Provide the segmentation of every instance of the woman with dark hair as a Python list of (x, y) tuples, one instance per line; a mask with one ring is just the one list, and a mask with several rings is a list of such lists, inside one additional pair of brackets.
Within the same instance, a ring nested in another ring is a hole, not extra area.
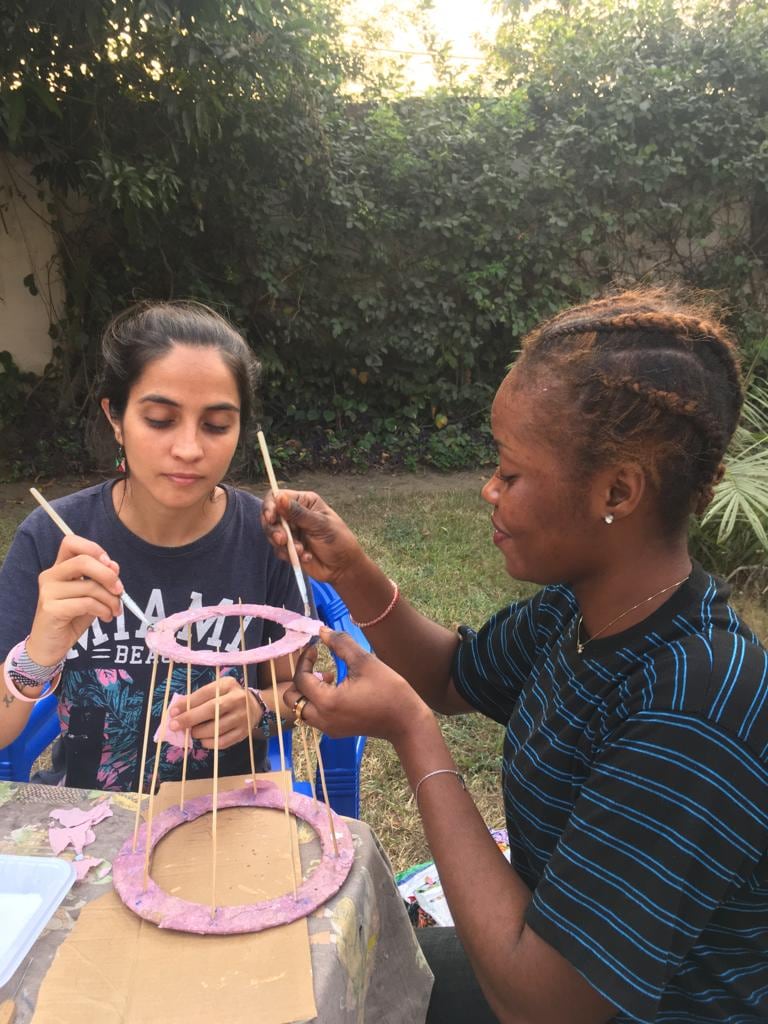
[[(420, 615), (362, 550), (345, 524), (317, 495), (285, 491), (264, 503), (265, 527), (283, 558), (285, 539), (277, 514), (291, 523), (306, 571), (335, 585), (378, 656), (362, 652), (349, 637), (323, 630), (324, 643), (348, 662), (349, 678), (336, 689), (313, 677), (314, 647), (303, 652), (286, 703), (304, 696), (303, 719), (335, 736), (364, 733), (392, 742), (412, 787), (456, 927), (420, 930), (421, 943), (436, 978), (428, 1022), (487, 1021), (564, 1024), (616, 1021), (757, 1023), (768, 1018), (768, 657), (754, 635), (729, 606), (727, 586), (690, 560), (687, 521), (708, 505), (743, 404), (737, 353), (729, 333), (712, 314), (659, 290), (625, 293), (568, 310), (533, 331), (494, 399), (491, 418), (500, 464), (481, 492), (491, 509), (492, 536), (511, 576), (543, 585), (533, 597), (501, 609), (479, 632), (446, 630)], [(477, 711), (504, 725), (503, 793), (511, 851), (511, 867), (490, 838), (445, 744), (433, 711), (451, 715)]]
[[(61, 677), (57, 690), (67, 785), (119, 790), (137, 789), (152, 658), (143, 640), (147, 626), (120, 602), (125, 588), (150, 622), (189, 608), (238, 602), (303, 609), (292, 572), (274, 556), (260, 525), (261, 501), (222, 483), (248, 420), (258, 365), (244, 339), (222, 317), (198, 303), (174, 303), (138, 305), (115, 319), (106, 330), (102, 344), (104, 367), (100, 404), (117, 446), (118, 477), (52, 503), (76, 536), (64, 537), (41, 508), (22, 522), (0, 571), (0, 656), (5, 662), (0, 681), (0, 747), (12, 741), (25, 726), (32, 706), (50, 680)], [(266, 740), (275, 717), (269, 680), (245, 690), (241, 668), (225, 670), (220, 683), (221, 774), (250, 772), (247, 701), (251, 704), (259, 770), (267, 770)], [(216, 686), (212, 669), (193, 666), (191, 710), (173, 716), (177, 730), (192, 729), (188, 777), (211, 775)], [(195, 623), (191, 636), (192, 646), (235, 650), (240, 646), (240, 622), (235, 616)], [(162, 781), (181, 777), (181, 746), (163, 746), (158, 778)], [(257, 646), (273, 638), (269, 624), (259, 620), (248, 624), (248, 646)], [(153, 733), (161, 713), (164, 685), (157, 685), (151, 711)], [(172, 692), (186, 693), (186, 665), (173, 672)], [(288, 665), (278, 664), (279, 679), (289, 677)], [(154, 766), (150, 755), (146, 767), (145, 789)]]

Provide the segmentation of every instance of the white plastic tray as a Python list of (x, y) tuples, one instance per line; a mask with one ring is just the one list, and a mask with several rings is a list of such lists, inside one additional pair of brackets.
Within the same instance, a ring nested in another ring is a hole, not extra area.
[(0, 988), (8, 982), (42, 930), (73, 884), (76, 875), (73, 863), (53, 857), (41, 857), (0, 855), (0, 976)]

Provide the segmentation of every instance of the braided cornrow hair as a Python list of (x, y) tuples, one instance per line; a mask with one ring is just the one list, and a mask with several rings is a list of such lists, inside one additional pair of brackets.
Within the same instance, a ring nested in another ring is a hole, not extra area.
[(678, 529), (691, 513), (703, 514), (723, 473), (722, 459), (739, 419), (743, 398), (739, 359), (734, 339), (709, 305), (683, 300), (674, 289), (657, 288), (624, 292), (569, 309), (540, 325), (524, 339), (521, 355), (515, 366), (515, 378), (524, 380), (537, 373), (552, 375), (565, 386), (578, 414), (568, 425), (569, 433), (576, 436), (576, 457), (579, 470), (585, 473), (610, 461), (628, 458), (643, 464), (659, 497), (659, 512), (663, 524), (672, 531)]

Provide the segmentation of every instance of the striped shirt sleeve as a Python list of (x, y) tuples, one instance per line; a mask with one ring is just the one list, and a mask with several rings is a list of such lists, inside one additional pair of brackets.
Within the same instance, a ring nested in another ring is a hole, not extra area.
[(666, 710), (647, 710), (630, 716), (599, 751), (566, 827), (534, 893), (527, 915), (529, 925), (573, 964), (597, 990), (632, 1018), (642, 1022), (654, 1021), (661, 996), (718, 906), (749, 883), (768, 846), (768, 765), (737, 736), (702, 716)]
[(472, 639), (460, 644), (454, 661), (452, 675), (458, 693), (470, 704), (483, 714), (501, 724), (507, 724), (521, 690), (540, 654), (560, 636), (565, 621), (572, 616), (573, 598), (565, 588), (549, 586), (529, 599), (511, 604), (497, 612)]

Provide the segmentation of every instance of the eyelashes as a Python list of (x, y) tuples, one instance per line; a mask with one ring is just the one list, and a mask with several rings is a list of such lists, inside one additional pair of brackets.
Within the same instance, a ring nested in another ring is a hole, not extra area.
[[(164, 430), (169, 428), (174, 425), (175, 420), (161, 420), (146, 418), (145, 421), (147, 425), (153, 429), (160, 430)], [(231, 430), (231, 425), (221, 425), (205, 423), (202, 426), (205, 431), (217, 435), (223, 434)]]

